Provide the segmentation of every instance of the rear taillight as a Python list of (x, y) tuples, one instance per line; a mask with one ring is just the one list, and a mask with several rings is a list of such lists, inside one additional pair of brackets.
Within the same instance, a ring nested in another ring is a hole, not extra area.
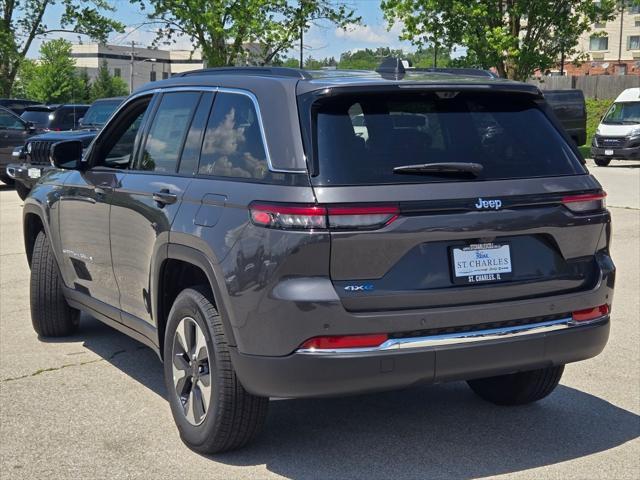
[(271, 228), (294, 229), (326, 229), (326, 208), (310, 205), (302, 205), (292, 206), (256, 203), (250, 206), (250, 214), (252, 222), (256, 225)]
[(609, 307), (606, 303), (597, 307), (576, 311), (572, 312), (572, 317), (573, 321), (578, 323), (583, 322), (594, 320), (609, 314)]
[(582, 213), (605, 210), (606, 206), (606, 192), (599, 192), (601, 193), (575, 195), (562, 198), (562, 203), (570, 210), (577, 213)]
[(258, 203), (252, 203), (249, 208), (251, 221), (256, 225), (270, 228), (310, 230), (315, 229), (373, 229), (380, 228), (389, 224), (398, 218), (399, 210), (397, 206), (389, 205), (355, 206), (286, 205)]
[(394, 206), (364, 206), (360, 207), (328, 207), (328, 216), (330, 228), (343, 229), (378, 228), (389, 224), (397, 218), (400, 210)]
[(377, 347), (388, 339), (388, 334), (369, 334), (365, 335), (330, 336), (315, 337), (306, 341), (301, 345), (300, 349), (312, 350), (319, 349), (336, 349)]

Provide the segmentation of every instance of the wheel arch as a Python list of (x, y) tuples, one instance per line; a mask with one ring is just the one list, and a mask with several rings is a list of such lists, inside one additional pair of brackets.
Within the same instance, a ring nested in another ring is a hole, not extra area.
[(210, 288), (214, 305), (221, 315), (224, 331), (230, 346), (236, 345), (231, 325), (228, 318), (228, 310), (225, 305), (218, 277), (212, 264), (204, 253), (193, 248), (178, 244), (168, 244), (166, 250), (156, 258), (156, 265), (152, 288), (153, 310), (153, 317), (156, 321), (159, 350), (162, 359), (163, 354), (165, 329), (169, 312), (176, 297), (184, 289), (205, 283)]
[(35, 241), (40, 231), (44, 231), (46, 235), (48, 235), (48, 231), (45, 220), (44, 222), (41, 214), (35, 206), (25, 204), (23, 216), (23, 237), (26, 255), (29, 266), (31, 267), (33, 252)]

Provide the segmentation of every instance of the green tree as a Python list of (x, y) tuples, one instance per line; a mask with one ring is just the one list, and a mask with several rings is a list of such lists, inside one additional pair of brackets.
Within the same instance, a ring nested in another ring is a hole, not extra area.
[(86, 68), (81, 68), (77, 74), (76, 102), (87, 103), (92, 102), (92, 85)]
[(281, 53), (291, 48), (300, 36), (300, 32), (306, 32), (315, 21), (327, 21), (341, 27), (361, 21), (353, 11), (342, 2), (327, 0), (171, 0), (131, 0), (140, 3), (142, 9), (148, 2), (153, 10), (148, 14), (150, 21), (161, 24), (158, 34), (158, 41), (163, 40), (169, 42), (174, 41), (177, 36), (185, 36), (191, 39), (195, 47), (201, 49), (203, 58), (209, 67), (242, 64), (247, 58), (243, 46), (248, 43), (255, 43), (260, 47), (250, 52), (250, 60), (262, 64), (269, 64)]
[(338, 68), (342, 69), (375, 70), (379, 65), (383, 58), (390, 56), (404, 58), (406, 57), (402, 50), (391, 49), (387, 47), (380, 47), (376, 49), (366, 49), (354, 51), (349, 51), (342, 53), (338, 64)]
[(437, 49), (433, 46), (430, 45), (425, 47), (421, 46), (414, 52), (406, 55), (406, 58), (411, 61), (413, 67), (418, 68), (427, 68), (434, 67), (434, 59), (436, 67), (445, 67), (450, 66), (451, 62), (450, 52), (448, 48), (441, 48)]
[(115, 77), (110, 74), (106, 60), (105, 60), (99, 68), (95, 79), (91, 88), (91, 100), (102, 98), (121, 96), (126, 96), (128, 93), (128, 85), (119, 77)]
[(43, 43), (40, 49), (40, 61), (33, 66), (33, 70), (28, 73), (24, 88), (27, 97), (46, 103), (60, 103), (74, 101), (79, 93), (77, 90), (79, 85), (76, 73), (75, 61), (71, 57), (71, 44), (62, 38)]
[[(115, 10), (108, 0), (0, 0), (0, 96), (10, 96), (17, 75), (21, 65), (34, 40), (50, 33), (63, 32), (72, 32), (80, 34), (85, 34), (94, 39), (105, 40), (111, 31), (123, 31), (123, 25), (116, 21), (108, 18), (101, 13)], [(58, 25), (51, 27), (43, 23), (45, 12), (55, 6), (62, 7), (62, 14)]]
[(595, 22), (611, 19), (614, 15), (617, 0), (544, 0), (383, 0), (381, 4), (386, 20), (391, 24), (397, 21), (403, 22), (402, 39), (410, 40), (414, 45), (451, 48), (457, 45), (466, 46), (470, 59), (482, 68), (495, 67), (501, 76), (519, 80), (525, 79), (537, 69), (543, 70), (555, 66), (562, 53), (568, 56), (579, 54), (576, 48), (579, 36)]
[(21, 64), (14, 83), (12, 92), (12, 96), (16, 98), (27, 98), (26, 86), (31, 82), (35, 75), (37, 70), (37, 65), (35, 61), (31, 59), (25, 59)]

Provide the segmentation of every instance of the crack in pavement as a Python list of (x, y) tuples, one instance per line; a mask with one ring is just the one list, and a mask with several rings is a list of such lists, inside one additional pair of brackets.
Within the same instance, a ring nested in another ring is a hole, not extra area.
[(0, 380), (0, 384), (1, 383), (19, 380), (31, 377), (37, 376), (43, 373), (62, 370), (62, 369), (70, 367), (74, 367), (87, 365), (104, 361), (109, 361), (113, 359), (117, 356), (123, 353), (127, 353), (127, 349), (123, 349), (115, 352), (106, 358), (100, 358), (92, 360), (81, 362), (66, 364), (56, 367), (51, 367), (39, 369), (32, 373), (16, 377), (11, 377)]

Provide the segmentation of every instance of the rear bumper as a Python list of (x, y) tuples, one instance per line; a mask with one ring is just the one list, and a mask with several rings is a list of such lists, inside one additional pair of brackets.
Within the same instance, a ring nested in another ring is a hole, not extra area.
[(285, 357), (273, 357), (246, 355), (238, 352), (236, 348), (231, 349), (233, 365), (244, 387), (252, 393), (263, 396), (295, 398), (340, 395), (401, 388), (417, 384), (472, 379), (529, 370), (574, 362), (594, 357), (603, 350), (609, 335), (609, 316), (592, 323), (559, 329), (540, 329), (517, 335), (490, 335), (477, 341), (449, 342), (425, 341), (425, 346), (416, 348), (328, 353), (297, 352)]

